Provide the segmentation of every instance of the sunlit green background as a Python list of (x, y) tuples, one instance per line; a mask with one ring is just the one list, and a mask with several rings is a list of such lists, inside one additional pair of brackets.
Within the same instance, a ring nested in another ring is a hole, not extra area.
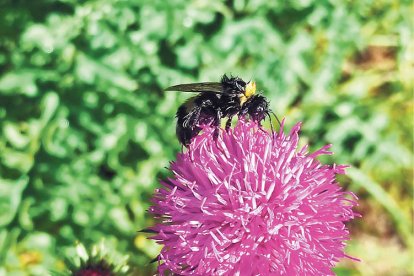
[(345, 188), (355, 192), (360, 198), (359, 212), (364, 216), (349, 224), (353, 236), (346, 253), (361, 259), (360, 263), (343, 260), (335, 271), (341, 275), (411, 275), (413, 271), (412, 259), (413, 141), (413, 53), (411, 1), (373, 0), (349, 1), (306, 0), (286, 1), (256, 0), (154, 0), (148, 1), (2, 0), (0, 4), (0, 275), (46, 275), (51, 271), (64, 271), (66, 258), (73, 259), (76, 240), (90, 247), (104, 239), (111, 251), (129, 256), (129, 263), (136, 275), (148, 275), (153, 268), (148, 262), (158, 253), (158, 247), (136, 231), (154, 223), (146, 213), (150, 198), (160, 179), (168, 174), (166, 168), (180, 148), (175, 136), (175, 111), (187, 96), (172, 92), (164, 93), (162, 89), (174, 84), (198, 81), (218, 81), (224, 72), (257, 81), (258, 88), (270, 99), (272, 109), (291, 126), (298, 121), (303, 121), (302, 143), (309, 143), (312, 150), (331, 142), (335, 155), (323, 161), (351, 164), (347, 177), (339, 179)]

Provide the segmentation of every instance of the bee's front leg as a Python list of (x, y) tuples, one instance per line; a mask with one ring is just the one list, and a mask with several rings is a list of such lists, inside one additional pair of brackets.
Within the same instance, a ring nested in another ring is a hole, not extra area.
[(222, 115), (221, 111), (219, 110), (217, 110), (216, 113), (216, 117), (213, 122), (213, 127), (214, 125), (215, 129), (213, 133), (213, 138), (216, 140), (218, 138), (219, 134), (220, 126)]
[(228, 120), (226, 121), (225, 130), (228, 131), (230, 129), (232, 121), (233, 116), (230, 116)]

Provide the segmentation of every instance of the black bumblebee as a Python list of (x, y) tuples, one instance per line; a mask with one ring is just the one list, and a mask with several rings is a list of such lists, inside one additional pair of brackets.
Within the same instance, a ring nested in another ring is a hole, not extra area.
[(226, 124), (226, 130), (230, 129), (232, 118), (235, 116), (243, 117), (247, 116), (254, 121), (260, 123), (264, 119), (266, 115), (270, 118), (270, 114), (269, 103), (265, 97), (256, 93), (256, 84), (253, 82), (246, 82), (238, 77), (229, 77), (225, 74), (219, 82), (211, 82), (183, 84), (172, 86), (166, 89), (166, 91), (195, 92), (199, 94), (191, 98), (180, 106), (176, 114), (177, 119), (176, 134), (181, 144), (188, 146), (192, 138), (196, 136), (201, 130), (201, 125), (209, 125), (219, 127), (222, 118), (228, 118)]

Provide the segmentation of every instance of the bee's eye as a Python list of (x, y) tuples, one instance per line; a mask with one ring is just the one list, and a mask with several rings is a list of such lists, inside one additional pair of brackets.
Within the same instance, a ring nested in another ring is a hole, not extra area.
[(243, 80), (239, 79), (235, 81), (237, 88), (241, 90), (241, 89), (245, 89), (243, 88), (247, 85), (246, 84)]

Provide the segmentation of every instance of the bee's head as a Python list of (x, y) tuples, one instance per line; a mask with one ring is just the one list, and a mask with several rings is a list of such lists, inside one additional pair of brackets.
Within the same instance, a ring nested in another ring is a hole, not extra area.
[(240, 101), (240, 105), (242, 105), (250, 98), (255, 94), (256, 90), (256, 86), (255, 82), (247, 82), (247, 83), (240, 78), (238, 77), (227, 77), (227, 75), (224, 75), (221, 81), (223, 88), (226, 93), (236, 95), (239, 97)]

